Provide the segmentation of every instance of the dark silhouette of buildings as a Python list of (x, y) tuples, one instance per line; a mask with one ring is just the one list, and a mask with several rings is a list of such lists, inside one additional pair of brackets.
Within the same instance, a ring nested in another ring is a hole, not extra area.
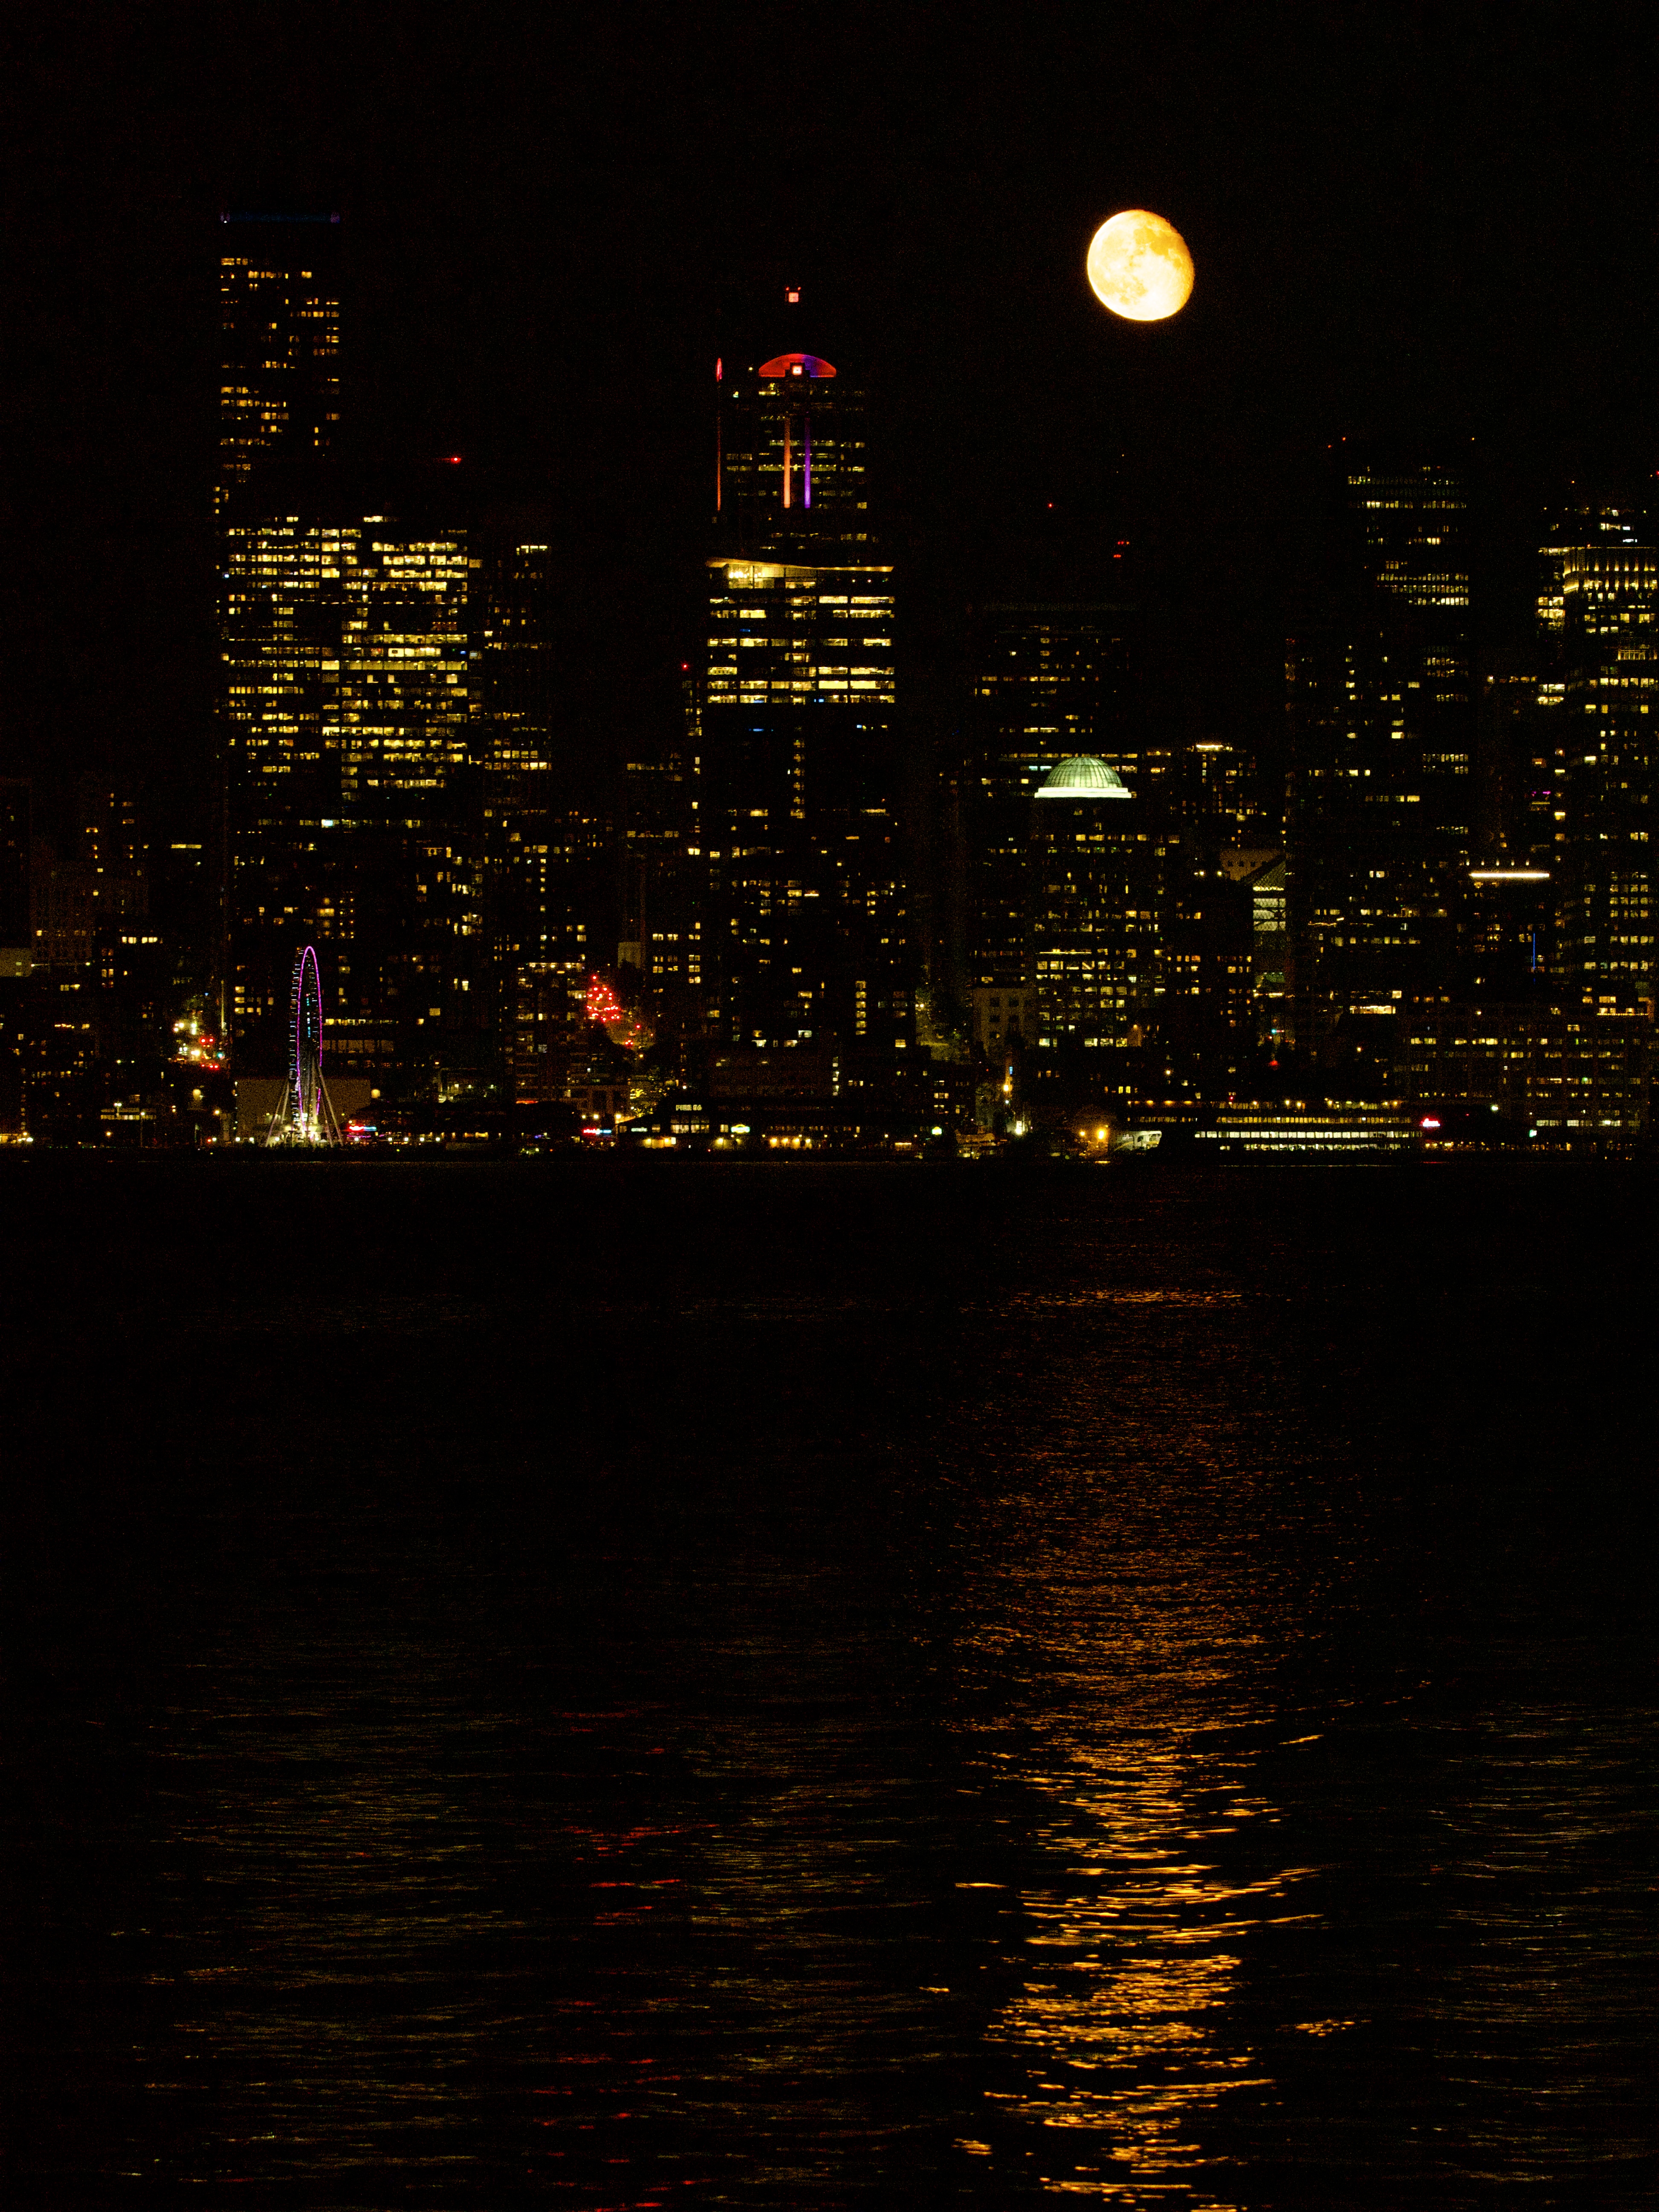
[(220, 378), (217, 504), (221, 507), (270, 459), (317, 459), (334, 447), (341, 415), (339, 238), (338, 214), (228, 210), (220, 217)]
[(1339, 457), (1322, 607), (1287, 650), (1291, 750), (1287, 824), (1296, 1039), (1304, 1054), (1334, 1066), (1355, 1054), (1392, 1053), (1386, 1035), (1360, 1044), (1365, 1029), (1395, 1019), (1403, 1002), (1455, 970), (1476, 834), (1475, 723), (1466, 479), (1461, 470), (1437, 463), (1383, 464), (1347, 459)]

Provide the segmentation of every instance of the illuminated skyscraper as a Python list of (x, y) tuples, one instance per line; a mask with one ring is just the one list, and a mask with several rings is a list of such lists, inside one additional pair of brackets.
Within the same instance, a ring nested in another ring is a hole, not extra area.
[(866, 468), (865, 393), (826, 358), (791, 350), (774, 356), (756, 367), (720, 361), (716, 369), (715, 529), (721, 550), (741, 554), (775, 556), (827, 545), (845, 549), (867, 545), (872, 538)]
[(974, 611), (968, 747), (961, 774), (962, 835), (966, 867), (966, 987), (975, 1009), (975, 1032), (982, 1032), (992, 998), (1001, 1010), (1008, 992), (1030, 983), (1030, 836), (1033, 799), (1059, 762), (1074, 756), (1093, 756), (1141, 780), (1139, 758), (1129, 734), (1130, 619), (1127, 609), (1103, 605), (991, 605)]
[(483, 921), (482, 851), (465, 783), (472, 699), (468, 631), (469, 553), (464, 531), (404, 524), (380, 514), (295, 514), (242, 522), (234, 511), (226, 530), (222, 634), (229, 787), (230, 1026), (242, 1053), (272, 1060), (284, 1035), (295, 945), (317, 939), (329, 988), (330, 1046), (352, 1073), (381, 1073), (403, 1056), (471, 1015)]
[(893, 761), (892, 573), (885, 564), (802, 564), (724, 559), (711, 564), (704, 789), (710, 883), (720, 921), (718, 1033), (738, 1043), (889, 1044), (909, 1034), (904, 890)]
[(564, 1045), (579, 1034), (605, 866), (603, 818), (556, 785), (550, 732), (549, 550), (540, 536), (490, 512), (450, 469), (373, 487), (350, 482), (334, 452), (341, 412), (338, 217), (229, 214), (221, 223), (220, 527), (224, 817), (220, 1012), (245, 1067), (278, 1066), (295, 943), (313, 939), (322, 955), (329, 1053), (343, 1072), (442, 1092), (501, 1080), (544, 1096)]
[(1287, 651), (1292, 757), (1287, 830), (1294, 999), (1299, 1044), (1317, 1052), (1358, 1017), (1393, 1014), (1408, 996), (1454, 973), (1477, 824), (1466, 484), (1460, 472), (1441, 465), (1352, 466), (1341, 472), (1325, 606)]
[(581, 1035), (587, 973), (611, 951), (598, 923), (611, 909), (608, 817), (574, 797), (555, 758), (549, 665), (549, 546), (475, 508), (465, 485), (447, 471), (404, 489), (400, 514), (367, 512), (343, 482), (288, 515), (261, 516), (262, 494), (233, 502), (226, 518), (222, 654), (228, 787), (230, 1025), (245, 1070), (270, 1065), (283, 1041), (295, 945), (313, 940), (322, 960), (328, 1054), (341, 1072), (441, 1095), (507, 1082), (519, 1096), (556, 1096), (563, 1051)]
[(1035, 989), (1035, 1042), (1040, 1056), (1064, 1053), (1114, 1085), (1126, 1080), (1125, 1055), (1154, 1041), (1165, 995), (1168, 845), (1139, 800), (1114, 769), (1098, 758), (1083, 756), (1060, 761), (1037, 791), (1030, 806), (1030, 959)]
[(723, 363), (717, 377), (716, 553), (709, 562), (702, 686), (698, 858), (708, 872), (702, 968), (707, 1025), (728, 1044), (834, 1048), (848, 1081), (883, 1081), (899, 1073), (915, 1046), (907, 866), (895, 720), (893, 568), (876, 548), (865, 469), (864, 398), (835, 365), (819, 356), (791, 351), (744, 369)]
[(221, 508), (265, 459), (314, 459), (330, 452), (340, 417), (338, 216), (228, 212), (221, 216), (220, 289), (221, 379), (217, 503)]
[(1659, 908), (1651, 842), (1659, 826), (1656, 767), (1659, 763), (1659, 553), (1637, 543), (1628, 514), (1606, 509), (1590, 517), (1586, 544), (1559, 548), (1559, 659), (1552, 673), (1552, 814), (1559, 814), (1556, 958), (1559, 986), (1577, 988), (1588, 1001), (1620, 1007), (1653, 1000), (1659, 967)]

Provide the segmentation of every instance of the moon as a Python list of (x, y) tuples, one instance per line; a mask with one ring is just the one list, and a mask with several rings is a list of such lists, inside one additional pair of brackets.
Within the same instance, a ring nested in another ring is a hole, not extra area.
[(1089, 283), (1103, 305), (1118, 316), (1139, 321), (1164, 319), (1180, 311), (1192, 293), (1194, 271), (1191, 255), (1181, 234), (1161, 216), (1142, 210), (1130, 210), (1115, 214), (1098, 228), (1089, 246), (1086, 268)]

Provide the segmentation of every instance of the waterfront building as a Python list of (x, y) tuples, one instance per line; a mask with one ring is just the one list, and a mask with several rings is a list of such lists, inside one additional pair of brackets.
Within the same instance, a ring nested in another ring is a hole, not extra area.
[(1452, 1109), (1487, 1109), (1500, 1116), (1504, 1134), (1532, 1145), (1625, 1149), (1650, 1127), (1651, 1018), (1632, 1001), (1589, 1006), (1575, 994), (1550, 1000), (1449, 1001), (1413, 1006), (1404, 1012), (1395, 1072), (1401, 1096), (1420, 1116), (1437, 1117)]

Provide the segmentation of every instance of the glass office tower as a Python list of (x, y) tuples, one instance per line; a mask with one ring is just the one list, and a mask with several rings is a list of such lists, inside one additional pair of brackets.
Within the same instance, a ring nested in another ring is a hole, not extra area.
[(832, 1084), (884, 1083), (902, 1074), (915, 1049), (907, 838), (901, 803), (895, 664), (896, 579), (874, 533), (866, 473), (864, 394), (840, 367), (820, 354), (790, 349), (746, 367), (722, 361), (716, 374), (715, 550), (709, 559), (702, 668), (696, 854), (706, 884), (701, 969), (708, 1031), (729, 1046), (805, 1048), (825, 1056)]

